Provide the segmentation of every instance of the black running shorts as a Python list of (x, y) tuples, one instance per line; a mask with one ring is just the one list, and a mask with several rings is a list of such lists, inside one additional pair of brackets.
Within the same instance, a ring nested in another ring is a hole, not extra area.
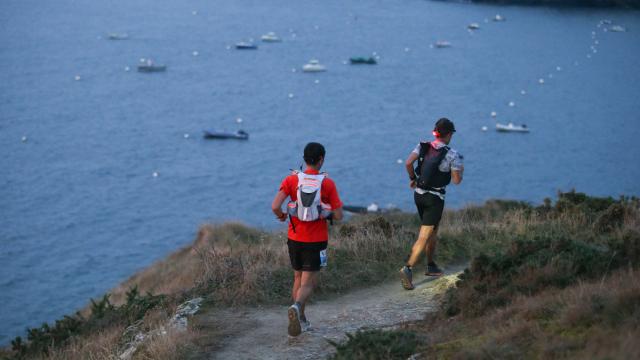
[(421, 194), (414, 192), (414, 198), (418, 213), (421, 220), (421, 224), (427, 226), (438, 226), (441, 219), (444, 207), (444, 200), (433, 194), (429, 193)]
[(327, 246), (327, 242), (318, 242), (308, 243), (296, 241), (288, 239), (288, 249), (292, 268), (297, 271), (319, 271), (321, 268), (321, 251), (326, 251)]

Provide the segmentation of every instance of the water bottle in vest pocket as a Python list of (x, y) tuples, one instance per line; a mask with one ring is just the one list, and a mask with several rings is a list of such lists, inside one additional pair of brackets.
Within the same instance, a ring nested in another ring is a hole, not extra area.
[(320, 250), (320, 265), (321, 267), (325, 267), (327, 266), (328, 256), (326, 248), (325, 250)]

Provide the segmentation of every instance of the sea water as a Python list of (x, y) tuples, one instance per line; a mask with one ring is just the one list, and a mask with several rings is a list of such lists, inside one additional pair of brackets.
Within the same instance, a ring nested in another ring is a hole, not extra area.
[[(412, 196), (402, 162), (420, 140), (429, 140), (434, 121), (443, 116), (454, 120), (457, 130), (451, 146), (464, 155), (465, 175), (462, 186), (449, 186), (447, 207), (459, 207), (497, 197), (539, 202), (561, 190), (575, 189), (603, 197), (640, 194), (639, 95), (640, 13), (634, 11), (486, 6), (419, 0), (236, 1), (156, 0), (103, 1), (81, 0), (5, 0), (0, 3), (0, 303), (0, 344), (32, 327), (73, 312), (140, 269), (191, 241), (201, 223), (234, 220), (272, 230), (284, 229), (270, 212), (270, 203), (283, 177), (302, 163), (302, 147), (311, 140), (323, 143), (327, 150), (325, 166), (346, 204), (393, 206), (412, 212)], [(203, 128), (235, 131), (241, 128), (250, 133), (250, 141), (205, 141), (201, 136)], [(494, 132), (495, 122), (527, 124), (530, 134), (505, 134)], [(135, 72), (141, 57), (169, 66), (166, 72), (147, 74)], [(329, 71), (318, 74), (302, 73), (301, 67), (311, 59), (318, 59)], [(344, 65), (350, 56), (379, 56), (378, 65)], [(252, 38), (260, 45), (257, 51), (236, 51), (234, 43)], [(603, 18), (626, 27), (628, 32), (604, 32)], [(260, 36), (274, 30), (284, 41), (280, 43), (259, 43)], [(110, 32), (128, 34), (128, 40), (106, 40)], [(438, 40), (451, 42), (449, 49), (431, 47)], [(503, 22), (489, 21), (498, 13), (507, 19)], [(476, 32), (466, 29), (474, 21), (481, 26)]]

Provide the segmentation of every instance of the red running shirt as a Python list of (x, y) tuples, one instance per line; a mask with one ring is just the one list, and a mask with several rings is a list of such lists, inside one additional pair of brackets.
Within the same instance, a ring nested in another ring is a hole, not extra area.
[[(289, 217), (293, 223), (289, 223), (288, 238), (295, 241), (304, 242), (324, 242), (328, 241), (328, 227), (326, 219), (319, 219), (315, 221), (307, 222), (300, 221), (297, 217)], [(321, 201), (330, 205), (332, 210), (341, 208), (343, 205), (339, 197), (335, 183), (332, 179), (325, 177), (321, 185)], [(297, 201), (297, 196), (298, 176), (293, 174), (286, 177), (282, 182), (280, 188), (292, 201)], [(320, 173), (313, 169), (306, 169), (304, 173), (312, 175), (316, 175)], [(295, 233), (293, 229), (295, 226)]]

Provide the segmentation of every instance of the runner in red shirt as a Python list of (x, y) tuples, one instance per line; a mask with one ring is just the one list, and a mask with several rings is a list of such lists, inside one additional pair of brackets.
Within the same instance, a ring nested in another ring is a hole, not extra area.
[[(283, 222), (290, 218), (288, 234), (288, 247), (291, 264), (294, 271), (294, 282), (292, 292), (293, 305), (289, 307), (288, 313), (289, 321), (288, 332), (290, 336), (298, 336), (303, 330), (309, 330), (310, 324), (304, 313), (306, 303), (316, 285), (318, 271), (327, 264), (327, 258), (326, 251), (328, 239), (327, 219), (341, 220), (343, 216), (342, 205), (335, 183), (323, 173), (319, 172), (324, 162), (325, 150), (321, 144), (312, 142), (306, 145), (304, 152), (304, 158), (306, 165), (304, 172), (295, 172), (284, 179), (272, 203), (272, 210), (278, 219)], [(282, 212), (282, 205), (288, 196), (290, 200), (286, 212)]]

